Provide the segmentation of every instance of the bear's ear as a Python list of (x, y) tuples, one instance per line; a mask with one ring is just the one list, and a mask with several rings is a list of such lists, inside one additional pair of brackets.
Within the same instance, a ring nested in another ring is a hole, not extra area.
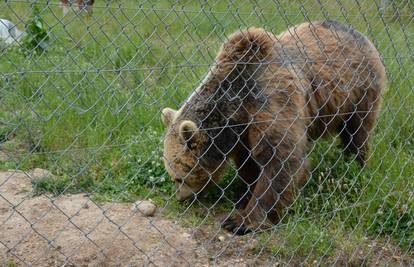
[(191, 139), (197, 136), (199, 132), (199, 130), (196, 124), (192, 121), (188, 120), (183, 120), (185, 121), (182, 121), (179, 127), (179, 134), (183, 141), (187, 142)]
[(171, 124), (177, 111), (170, 108), (164, 108), (162, 111), (161, 119), (165, 126), (169, 127)]

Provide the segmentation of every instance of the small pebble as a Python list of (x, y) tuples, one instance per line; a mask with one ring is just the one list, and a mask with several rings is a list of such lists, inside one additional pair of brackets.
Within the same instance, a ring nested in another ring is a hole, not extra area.
[(5, 152), (1, 151), (0, 152), (0, 162), (5, 162), (9, 160), (9, 157)]
[(191, 237), (192, 236), (188, 233), (183, 233), (182, 236), (186, 239), (190, 239)]
[(47, 170), (39, 168), (36, 168), (28, 173), (31, 175), (32, 179), (37, 179), (48, 178), (53, 176), (52, 173)]
[(149, 201), (138, 201), (136, 202), (135, 202), (132, 208), (134, 210), (138, 210), (138, 213), (143, 215), (146, 216), (153, 216), (156, 210), (156, 205)]

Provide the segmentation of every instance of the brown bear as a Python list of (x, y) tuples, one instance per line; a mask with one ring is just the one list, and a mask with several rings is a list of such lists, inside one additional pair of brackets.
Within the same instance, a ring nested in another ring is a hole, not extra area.
[(285, 209), (293, 203), (296, 193), (308, 178), (307, 165), (308, 141), (335, 134), (341, 138), (345, 152), (353, 153), (362, 166), (367, 159), (368, 141), (378, 117), (382, 97), (386, 84), (386, 73), (378, 52), (372, 43), (363, 35), (350, 26), (331, 21), (303, 23), (277, 35), (259, 28), (251, 28), (237, 32), (230, 36), (219, 52), (215, 62), (200, 85), (177, 111), (167, 108), (162, 111), (162, 120), (168, 128), (164, 143), (164, 155), (165, 167), (177, 186), (176, 196), (180, 200), (195, 196), (213, 184), (217, 184), (222, 176), (228, 162), (232, 160), (246, 188), (240, 203), (245, 203), (240, 213), (225, 220), (222, 227), (236, 234), (244, 234), (252, 230), (263, 229), (279, 222), (283, 217)]

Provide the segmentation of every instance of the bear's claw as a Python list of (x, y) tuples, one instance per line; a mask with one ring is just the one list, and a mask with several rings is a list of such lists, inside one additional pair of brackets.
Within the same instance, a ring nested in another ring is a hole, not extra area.
[(243, 223), (238, 219), (227, 219), (222, 225), (222, 227), (228, 231), (233, 233), (237, 235), (244, 235), (251, 232), (252, 230), (249, 228)]

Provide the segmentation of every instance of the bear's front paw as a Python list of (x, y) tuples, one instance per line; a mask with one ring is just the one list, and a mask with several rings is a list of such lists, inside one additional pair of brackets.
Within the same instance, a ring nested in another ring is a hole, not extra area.
[(248, 227), (245, 223), (243, 218), (241, 217), (237, 217), (235, 218), (230, 218), (224, 221), (224, 222), (222, 225), (223, 228), (237, 235), (244, 235), (248, 233), (252, 232), (252, 229)]

